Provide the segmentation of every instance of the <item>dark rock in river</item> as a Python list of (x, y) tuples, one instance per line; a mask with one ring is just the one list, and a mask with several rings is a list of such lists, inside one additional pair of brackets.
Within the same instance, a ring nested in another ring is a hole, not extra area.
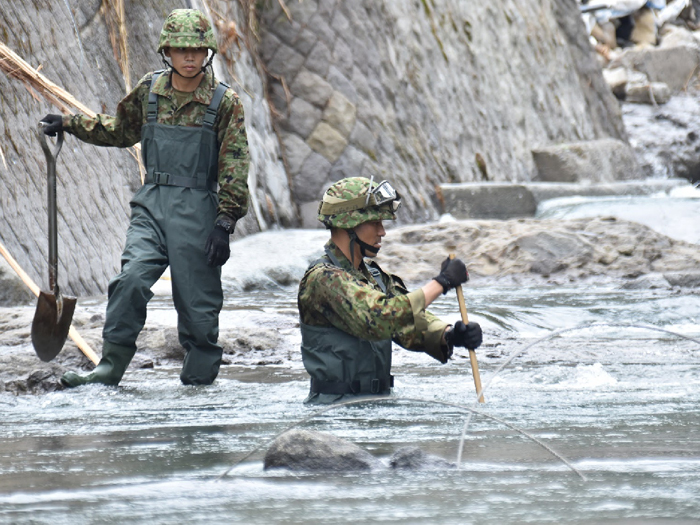
[(284, 468), (295, 471), (358, 471), (369, 470), (382, 467), (381, 462), (363, 449), (349, 442), (328, 434), (301, 430), (293, 430), (283, 434), (275, 440), (269, 448), (264, 459), (264, 466), (266, 470), (276, 468)]
[(393, 469), (400, 470), (443, 469), (456, 467), (456, 465), (440, 457), (428, 454), (417, 447), (403, 447), (394, 453), (390, 460), (390, 465)]

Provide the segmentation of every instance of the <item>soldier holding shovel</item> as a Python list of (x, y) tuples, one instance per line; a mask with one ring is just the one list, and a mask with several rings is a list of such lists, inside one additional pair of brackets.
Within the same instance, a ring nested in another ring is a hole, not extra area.
[(247, 180), (249, 159), (242, 104), (235, 92), (216, 80), (208, 68), (218, 48), (210, 23), (200, 11), (179, 8), (169, 15), (162, 28), (158, 48), (168, 69), (146, 75), (119, 104), (115, 116), (99, 115), (95, 117), (46, 115), (44, 133), (52, 136), (63, 130), (88, 143), (103, 146), (128, 147), (140, 141), (146, 172), (145, 183), (131, 200), (132, 213), (122, 258), (122, 272), (110, 281), (101, 360), (93, 372), (84, 377), (69, 371), (60, 379), (65, 386), (74, 387), (92, 382), (117, 386), (136, 351), (136, 339), (146, 320), (146, 306), (152, 296), (151, 287), (170, 265), (174, 302), (178, 315), (179, 340), (186, 352), (180, 378), (184, 384), (211, 384), (218, 375), (223, 350), (218, 344), (218, 321), (223, 302), (221, 267), (230, 257), (229, 239), (237, 220), (246, 215), (248, 198)]

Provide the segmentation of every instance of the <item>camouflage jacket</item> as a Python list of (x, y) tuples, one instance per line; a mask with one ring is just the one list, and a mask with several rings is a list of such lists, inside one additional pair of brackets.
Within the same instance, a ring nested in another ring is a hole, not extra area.
[[(248, 200), (248, 189), (247, 182), (249, 162), (248, 146), (242, 104), (235, 91), (228, 89), (220, 105), (214, 128), (220, 145), (218, 165), (219, 189), (218, 217), (225, 216), (235, 221), (247, 214)], [(118, 104), (115, 116), (100, 114), (93, 118), (83, 115), (63, 116), (63, 126), (65, 131), (88, 143), (101, 146), (129, 147), (141, 141), (141, 128), (146, 122), (148, 95), (153, 74), (149, 73), (141, 79), (136, 87)], [(174, 91), (170, 81), (170, 75), (164, 73), (156, 80), (153, 90), (158, 95), (158, 123), (179, 126), (201, 126), (204, 115), (218, 83), (208, 70), (195, 92), (185, 94)]]
[(329, 240), (326, 246), (337, 258), (343, 268), (321, 262), (309, 268), (300, 282), (298, 297), (298, 305), (301, 323), (313, 326), (335, 327), (360, 339), (376, 341), (390, 339), (408, 350), (423, 351), (433, 356), (441, 354), (441, 342), (443, 333), (448, 324), (442, 321), (425, 309), (425, 296), (421, 289), (409, 292), (399, 277), (380, 271), (388, 289), (385, 294), (369, 272), (364, 260), (356, 270), (334, 242)]

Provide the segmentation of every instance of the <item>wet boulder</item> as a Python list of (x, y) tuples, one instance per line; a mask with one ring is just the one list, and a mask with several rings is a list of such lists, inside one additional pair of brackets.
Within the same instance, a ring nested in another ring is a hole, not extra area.
[(642, 275), (623, 283), (621, 286), (622, 289), (631, 290), (662, 289), (666, 289), (670, 288), (670, 284), (663, 274), (657, 272), (653, 272), (648, 274)]
[(11, 355), (0, 356), (0, 365), (2, 365), (2, 373), (0, 373), (0, 392), (8, 392), (16, 395), (27, 394), (42, 394), (64, 389), (59, 380), (65, 369), (57, 363), (41, 363), (34, 355), (21, 355), (15, 352)]
[(531, 261), (530, 272), (543, 275), (547, 275), (561, 271), (571, 266), (576, 266), (590, 259), (594, 247), (579, 234), (566, 232), (552, 232), (544, 231), (520, 237), (513, 245), (521, 256)]
[(697, 47), (700, 46), (700, 36), (698, 36), (684, 27), (670, 24), (668, 24), (662, 28), (661, 35), (661, 40), (660, 47), (668, 48), (672, 48), (684, 45)]
[(671, 92), (667, 84), (660, 82), (652, 82), (650, 83), (631, 83), (626, 86), (626, 101), (631, 103), (660, 104), (665, 104), (671, 99)]
[(552, 182), (581, 182), (586, 181), (594, 183), (608, 182), (641, 178), (641, 173), (633, 150), (628, 144), (620, 140), (608, 138), (597, 140), (560, 144), (533, 149), (532, 154), (538, 172), (537, 180)]
[(686, 288), (700, 288), (700, 271), (687, 271), (683, 272), (668, 272), (663, 274), (664, 277), (670, 285)]
[(611, 68), (624, 67), (645, 73), (651, 82), (665, 82), (675, 94), (687, 88), (688, 84), (695, 76), (700, 65), (700, 48), (696, 45), (683, 44), (674, 46), (641, 48), (629, 49), (625, 51), (608, 66)]
[(334, 471), (338, 472), (355, 471), (365, 471), (383, 467), (381, 462), (366, 451), (354, 444), (329, 434), (302, 430), (293, 430), (283, 434), (276, 439), (267, 450), (264, 460), (264, 470), (282, 468), (294, 471)]
[(455, 468), (455, 464), (437, 456), (429, 454), (417, 447), (402, 447), (393, 454), (390, 460), (390, 465), (392, 469), (399, 470), (431, 470)]

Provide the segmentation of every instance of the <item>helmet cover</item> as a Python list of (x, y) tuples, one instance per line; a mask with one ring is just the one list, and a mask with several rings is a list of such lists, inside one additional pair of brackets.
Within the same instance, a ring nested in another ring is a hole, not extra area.
[(164, 23), (160, 35), (157, 52), (159, 53), (164, 49), (168, 47), (179, 48), (207, 48), (216, 53), (218, 49), (215, 37), (210, 23), (203, 13), (194, 9), (175, 9), (169, 14)]
[[(319, 205), (318, 220), (328, 228), (352, 229), (365, 222), (380, 220), (396, 220), (396, 211), (400, 204), (400, 197), (397, 193), (393, 199), (384, 201), (381, 205), (376, 205), (374, 192), (381, 186), (386, 188), (387, 182), (378, 184), (365, 177), (351, 177), (337, 181), (326, 191)], [(368, 199), (368, 190), (370, 194)]]

